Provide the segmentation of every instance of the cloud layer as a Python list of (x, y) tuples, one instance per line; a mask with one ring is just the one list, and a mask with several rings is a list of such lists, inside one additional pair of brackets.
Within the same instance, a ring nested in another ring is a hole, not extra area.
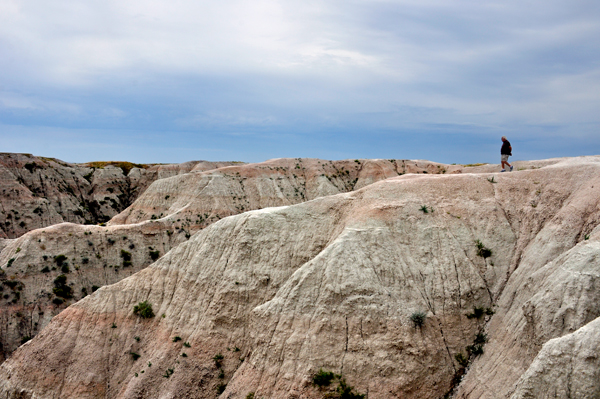
[(172, 162), (198, 158), (255, 161), (278, 156), (425, 158), (449, 162), (496, 161), (500, 135), (507, 135), (524, 158), (600, 153), (600, 4), (596, 1), (489, 1), (325, 1), (225, 0), (217, 2), (197, 1), (79, 1), (0, 0), (0, 139), (4, 151), (32, 152), (77, 161), (120, 158), (136, 161)]

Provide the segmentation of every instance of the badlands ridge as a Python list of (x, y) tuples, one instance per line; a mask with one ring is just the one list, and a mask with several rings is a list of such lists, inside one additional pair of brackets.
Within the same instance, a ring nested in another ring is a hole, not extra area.
[[(513, 173), (498, 173), (497, 164), (468, 167), (420, 161), (380, 160), (333, 161), (285, 159), (199, 171), (168, 165), (169, 177), (156, 178), (104, 226), (48, 223), (28, 232), (6, 229), (0, 259), (3, 266), (2, 345), (7, 356), (21, 341), (25, 342), (0, 365), (0, 396), (8, 398), (359, 398), (543, 398), (583, 398), (600, 396), (600, 156), (518, 162)], [(49, 200), (40, 193), (9, 205), (21, 215), (38, 213), (16, 209)], [(329, 387), (313, 384), (319, 371), (338, 374)], [(141, 317), (143, 304), (151, 304), (153, 317)], [(131, 180), (142, 168), (132, 168), (124, 178)], [(10, 212), (3, 197), (4, 215)]]

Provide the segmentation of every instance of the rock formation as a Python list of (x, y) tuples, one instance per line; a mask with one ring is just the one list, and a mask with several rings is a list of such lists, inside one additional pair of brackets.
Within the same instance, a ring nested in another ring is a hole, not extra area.
[[(458, 397), (542, 397), (554, 394), (587, 397), (600, 389), (597, 370), (600, 228), (600, 156), (539, 162), (539, 168), (510, 173), (484, 173), (488, 166), (478, 167), (480, 173), (412, 174), (389, 178), (351, 192), (317, 198), (301, 204), (252, 211), (224, 218), (194, 235), (148, 267), (116, 284), (105, 286), (59, 313), (41, 333), (18, 349), (0, 367), (0, 393), (8, 398), (162, 398), (247, 398), (251, 392), (257, 398), (323, 398), (334, 389), (312, 385), (312, 377), (320, 370), (333, 372), (355, 391), (371, 398), (438, 398), (450, 393)], [(184, 211), (178, 205), (160, 208), (150, 200), (135, 204), (126, 213), (125, 223), (156, 215), (172, 219)], [(183, 180), (169, 178), (170, 195), (182, 190)], [(220, 176), (214, 174), (203, 190), (213, 190)], [(146, 193), (161, 191), (151, 186)]]
[[(0, 358), (4, 358), (26, 340), (34, 336), (48, 323), (50, 319), (74, 301), (69, 300), (56, 304), (62, 299), (52, 296), (53, 280), (62, 273), (48, 269), (55, 256), (61, 255), (76, 263), (77, 273), (68, 280), (75, 290), (75, 297), (80, 299), (80, 288), (89, 293), (90, 287), (113, 283), (149, 265), (148, 248), (162, 247), (161, 254), (189, 237), (193, 231), (217, 221), (221, 216), (261, 207), (267, 204), (295, 203), (331, 192), (347, 191), (357, 185), (362, 185), (407, 172), (422, 173), (440, 173), (460, 170), (461, 166), (451, 166), (422, 161), (369, 160), (337, 161), (279, 159), (245, 167), (226, 168), (235, 163), (215, 163), (199, 161), (175, 165), (147, 166), (121, 162), (95, 162), (73, 166), (57, 161), (53, 170), (62, 166), (77, 176), (77, 167), (85, 167), (82, 173), (90, 171), (83, 177), (91, 182), (90, 190), (92, 209), (98, 209), (110, 200), (113, 211), (129, 201), (136, 193), (145, 191), (150, 182), (158, 180), (149, 196), (154, 203), (166, 210), (168, 204), (190, 202), (182, 206), (190, 217), (184, 217), (179, 213), (170, 217), (151, 218), (152, 227), (133, 225), (122, 226), (118, 229), (84, 228), (75, 224), (68, 227), (36, 230), (30, 235), (21, 237), (0, 255), (0, 266), (4, 265), (7, 274), (0, 276), (0, 282), (15, 279), (23, 283), (14, 286), (14, 296), (9, 292), (2, 294), (7, 297), (0, 301)], [(105, 242), (119, 242), (120, 236), (136, 237), (132, 248), (123, 248), (136, 260), (131, 267), (121, 269), (120, 246), (101, 245)], [(13, 162), (15, 170), (25, 173), (33, 168), (31, 157), (23, 155), (29, 167)], [(309, 178), (304, 180), (288, 170), (291, 164)], [(98, 270), (109, 268), (109, 278), (98, 279)], [(18, 214), (25, 215), (27, 206), (13, 210)], [(47, 317), (37, 318), (34, 313), (39, 308)], [(0, 251), (12, 241), (1, 240)], [(104, 196), (107, 192), (116, 195), (116, 200)], [(287, 187), (274, 194), (273, 187)], [(350, 166), (356, 169), (353, 173), (343, 171)], [(213, 167), (219, 168), (213, 172), (201, 173)], [(199, 177), (211, 183), (198, 184)], [(5, 154), (5, 158), (12, 159), (18, 155)], [(318, 170), (333, 175), (317, 175)], [(100, 240), (92, 239), (92, 232), (96, 233)], [(319, 179), (330, 182), (325, 184), (315, 182)], [(312, 187), (305, 196), (305, 186)], [(235, 179), (227, 178), (230, 173), (235, 174)], [(197, 223), (191, 223), (194, 212)], [(128, 215), (133, 210), (127, 209), (123, 215)], [(37, 240), (40, 245), (28, 245)], [(23, 296), (19, 290), (27, 287)], [(168, 178), (173, 176), (181, 177), (174, 180)], [(300, 192), (298, 181), (302, 183)], [(120, 215), (116, 219), (127, 217)]]
[(355, 190), (381, 180), (409, 173), (435, 174), (458, 173), (464, 168), (460, 165), (447, 165), (426, 161), (400, 160), (352, 160), (330, 161), (315, 159), (295, 158), (282, 158), (259, 163), (224, 167), (201, 173), (193, 172), (159, 180), (153, 184), (128, 208), (110, 221), (111, 225), (134, 223), (149, 220), (160, 220), (166, 223), (196, 231), (221, 218), (246, 211), (268, 207), (296, 204), (316, 198)]
[(71, 164), (52, 158), (36, 157), (29, 154), (0, 153), (0, 180), (1, 184), (0, 203), (0, 238), (16, 238), (31, 230), (63, 222), (94, 224), (107, 221), (132, 203), (148, 186), (154, 180), (196, 170), (207, 170), (236, 163), (224, 162), (217, 163), (198, 161), (175, 165), (139, 165), (126, 162), (96, 162), (88, 164)]
[(143, 223), (139, 225), (108, 227), (76, 225), (69, 222), (31, 231), (11, 241), (0, 254), (0, 264), (3, 268), (0, 280), (0, 356), (2, 360), (21, 344), (35, 336), (57, 314), (71, 304), (105, 285), (112, 284), (148, 266), (175, 246), (186, 239), (186, 234), (170, 232), (159, 223)]

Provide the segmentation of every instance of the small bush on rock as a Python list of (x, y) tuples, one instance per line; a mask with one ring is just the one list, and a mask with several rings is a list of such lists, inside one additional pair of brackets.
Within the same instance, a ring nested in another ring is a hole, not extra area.
[(333, 372), (329, 372), (325, 371), (321, 368), (313, 377), (313, 384), (317, 386), (322, 387), (329, 386), (334, 378), (335, 378), (335, 374)]
[(224, 358), (224, 356), (220, 353), (219, 353), (213, 357), (213, 359), (217, 368), (221, 368), (221, 362)]
[(151, 318), (155, 316), (153, 312), (151, 304), (146, 301), (142, 301), (144, 302), (141, 302), (137, 305), (135, 305), (133, 310), (134, 314), (138, 315), (143, 318)]
[(484, 259), (492, 256), (492, 250), (484, 246), (484, 244), (479, 240), (475, 240), (475, 241), (477, 248), (477, 255), (484, 258)]
[(427, 317), (425, 313), (421, 311), (418, 311), (411, 314), (410, 319), (412, 321), (415, 328), (420, 328), (424, 325), (426, 318)]
[(61, 254), (54, 257), (54, 261), (58, 267), (62, 266), (64, 262), (65, 260), (66, 262), (67, 258), (65, 255)]
[(152, 260), (155, 261), (159, 258), (160, 254), (161, 253), (157, 250), (155, 251), (150, 251), (149, 254)]

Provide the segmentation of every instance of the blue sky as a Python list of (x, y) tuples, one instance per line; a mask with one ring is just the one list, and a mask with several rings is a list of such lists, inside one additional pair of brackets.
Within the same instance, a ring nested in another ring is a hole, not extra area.
[(255, 162), (278, 157), (429, 159), (446, 163), (498, 162), (501, 135), (506, 135), (513, 145), (514, 160), (600, 154), (600, 1), (486, 1), (390, 0), (350, 1), (226, 0), (215, 1), (159, 0), (131, 1), (97, 0), (0, 0), (0, 151), (33, 153), (74, 162), (98, 160), (127, 160), (135, 162), (180, 162), (199, 159)]

